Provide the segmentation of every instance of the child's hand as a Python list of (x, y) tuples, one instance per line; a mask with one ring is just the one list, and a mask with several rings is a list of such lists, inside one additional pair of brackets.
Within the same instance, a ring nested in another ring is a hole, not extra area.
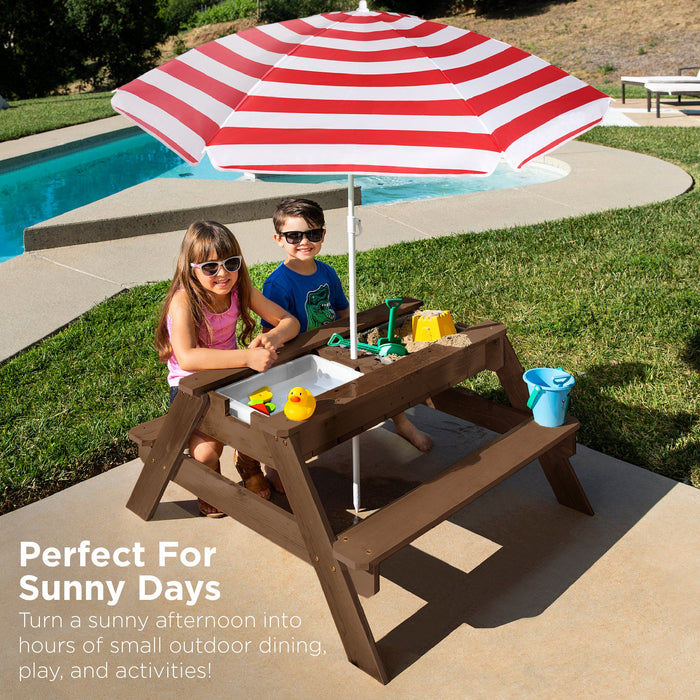
[(270, 350), (276, 351), (279, 347), (277, 343), (274, 342), (274, 338), (273, 333), (269, 332), (270, 333), (263, 333), (257, 336), (250, 342), (249, 347), (250, 349), (259, 348), (264, 348)]
[(271, 367), (273, 363), (277, 358), (277, 354), (274, 348), (254, 347), (252, 341), (247, 351), (248, 353), (247, 366), (259, 372), (265, 371)]

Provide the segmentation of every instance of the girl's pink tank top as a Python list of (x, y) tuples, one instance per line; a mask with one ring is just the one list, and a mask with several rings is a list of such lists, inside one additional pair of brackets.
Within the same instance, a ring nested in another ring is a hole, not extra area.
[[(238, 318), (240, 314), (240, 307), (237, 286), (231, 291), (230, 307), (224, 312), (219, 314), (213, 313), (203, 306), (203, 311), (211, 331), (211, 338), (208, 331), (207, 324), (202, 323), (199, 330), (199, 346), (217, 349), (237, 349), (236, 331)], [(173, 353), (167, 362), (169, 371), (167, 383), (171, 386), (177, 386), (181, 378), (193, 373), (182, 369)], [(172, 327), (172, 319), (168, 314), (167, 319), (167, 328), (169, 337), (171, 337)]]

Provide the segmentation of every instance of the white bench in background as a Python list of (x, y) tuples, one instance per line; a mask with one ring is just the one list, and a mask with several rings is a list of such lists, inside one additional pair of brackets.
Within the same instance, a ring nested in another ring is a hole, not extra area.
[[(695, 82), (700, 81), (700, 66), (693, 66), (689, 67), (680, 67), (678, 70), (678, 75), (660, 76), (621, 76), (622, 92), (622, 103), (625, 104), (625, 89), (626, 85), (637, 85), (644, 86), (648, 83), (678, 83)], [(697, 70), (697, 75), (682, 75), (683, 70)], [(650, 111), (650, 96), (647, 92), (648, 106), (648, 111)]]
[(696, 80), (695, 83), (685, 82), (647, 82), (644, 86), (647, 91), (647, 112), (651, 112), (651, 96), (655, 94), (656, 106), (656, 117), (660, 118), (660, 98), (662, 94), (674, 95), (679, 97), (679, 101), (681, 95), (694, 96), (700, 97), (700, 80)]

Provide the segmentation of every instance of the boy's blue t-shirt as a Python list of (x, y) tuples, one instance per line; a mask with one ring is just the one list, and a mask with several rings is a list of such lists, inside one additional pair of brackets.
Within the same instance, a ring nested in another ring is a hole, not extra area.
[[(317, 269), (313, 275), (306, 276), (293, 271), (282, 263), (269, 276), (263, 286), (263, 295), (273, 301), (297, 318), (301, 326), (300, 332), (316, 328), (336, 320), (338, 312), (348, 308), (349, 303), (343, 291), (341, 283), (335, 270), (328, 264), (316, 260)], [(266, 329), (272, 326), (263, 319), (262, 324)]]

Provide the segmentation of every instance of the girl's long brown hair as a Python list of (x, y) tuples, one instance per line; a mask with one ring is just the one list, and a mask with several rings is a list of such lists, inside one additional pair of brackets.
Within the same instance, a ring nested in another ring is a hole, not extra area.
[[(166, 362), (172, 355), (172, 349), (167, 328), (167, 319), (169, 307), (175, 293), (182, 290), (186, 293), (195, 326), (195, 332), (198, 338), (202, 323), (208, 326), (203, 310), (203, 306), (212, 311), (211, 296), (200, 284), (190, 263), (200, 263), (215, 259), (223, 260), (234, 255), (242, 255), (239, 244), (230, 230), (221, 224), (210, 221), (195, 221), (189, 227), (182, 242), (174, 276), (169, 289), (164, 300), (156, 332), (155, 342), (156, 348), (162, 361)], [(240, 323), (237, 342), (242, 346), (247, 346), (252, 337), (255, 323), (250, 311), (250, 304), (252, 284), (245, 262), (243, 258), (236, 283), (240, 307)]]

